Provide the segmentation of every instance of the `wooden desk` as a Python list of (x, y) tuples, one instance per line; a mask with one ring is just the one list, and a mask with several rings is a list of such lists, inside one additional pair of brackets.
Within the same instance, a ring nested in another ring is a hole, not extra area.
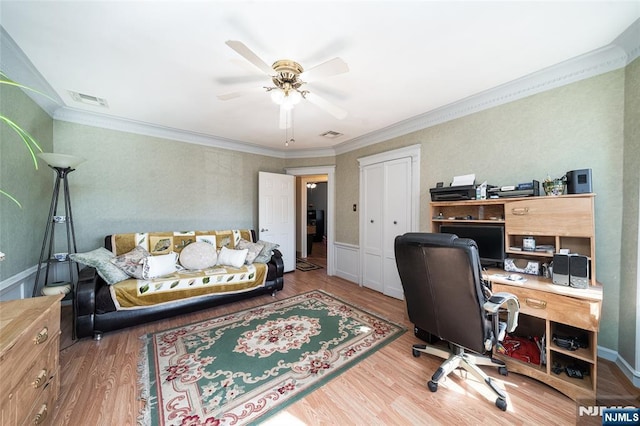
[[(520, 303), (520, 314), (518, 327), (513, 334), (521, 336), (545, 336), (545, 353), (546, 365), (539, 366), (498, 354), (496, 356), (506, 362), (508, 370), (532, 377), (549, 385), (573, 399), (595, 397), (597, 377), (597, 336), (599, 328), (602, 300), (602, 286), (598, 284), (585, 289), (578, 289), (551, 284), (550, 280), (538, 276), (519, 274), (527, 280), (523, 282), (515, 282), (507, 279), (508, 274), (499, 269), (488, 269), (483, 277), (492, 283), (493, 292), (508, 292), (517, 296)], [(554, 333), (565, 336), (585, 337), (589, 347), (571, 351), (560, 347), (551, 340)], [(567, 365), (577, 365), (590, 373), (582, 379), (569, 377), (564, 371), (557, 374), (552, 371), (555, 364)]]

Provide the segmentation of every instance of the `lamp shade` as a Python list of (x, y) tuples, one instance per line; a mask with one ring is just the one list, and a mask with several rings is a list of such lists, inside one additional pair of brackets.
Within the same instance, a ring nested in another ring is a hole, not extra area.
[(74, 168), (86, 160), (83, 158), (72, 155), (63, 154), (57, 153), (38, 153), (37, 155), (43, 160), (51, 167), (64, 168)]

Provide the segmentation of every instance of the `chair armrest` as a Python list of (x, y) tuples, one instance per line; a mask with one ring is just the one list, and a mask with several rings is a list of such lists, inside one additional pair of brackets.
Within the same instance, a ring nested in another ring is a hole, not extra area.
[(486, 312), (494, 315), (498, 313), (499, 309), (505, 306), (508, 313), (507, 332), (513, 332), (516, 328), (518, 323), (519, 307), (520, 307), (519, 302), (516, 296), (507, 292), (499, 292), (493, 294), (490, 298), (483, 306)]

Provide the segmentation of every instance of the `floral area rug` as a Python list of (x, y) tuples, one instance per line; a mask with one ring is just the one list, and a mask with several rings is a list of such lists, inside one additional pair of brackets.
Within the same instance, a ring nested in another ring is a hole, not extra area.
[(260, 422), (286, 406), (314, 390), (401, 335), (406, 329), (322, 291), (312, 291), (269, 304), (189, 325), (146, 335), (139, 368), (142, 394), (146, 406), (139, 418), (139, 423), (146, 425), (236, 425)]

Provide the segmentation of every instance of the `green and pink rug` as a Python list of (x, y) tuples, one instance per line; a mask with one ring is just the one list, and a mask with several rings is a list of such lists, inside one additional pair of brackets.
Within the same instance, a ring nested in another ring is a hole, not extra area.
[(265, 305), (194, 324), (146, 335), (140, 366), (140, 382), (146, 406), (138, 420), (145, 425), (236, 425), (260, 422), (324, 384), (401, 335), (406, 329), (322, 291), (312, 291)]

